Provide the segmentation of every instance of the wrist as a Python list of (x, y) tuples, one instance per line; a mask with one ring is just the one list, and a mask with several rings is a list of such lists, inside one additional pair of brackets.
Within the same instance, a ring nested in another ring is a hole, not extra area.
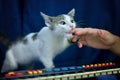
[(113, 39), (114, 41), (114, 43), (112, 44), (110, 49), (109, 50), (120, 55), (120, 37), (114, 35)]

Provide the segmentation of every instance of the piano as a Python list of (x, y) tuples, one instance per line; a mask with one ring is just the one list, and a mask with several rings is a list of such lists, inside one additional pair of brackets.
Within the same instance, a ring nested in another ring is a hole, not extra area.
[(1, 80), (75, 80), (80, 79), (78, 80), (82, 79), (94, 77), (102, 75), (104, 75), (119, 74), (120, 72), (120, 68), (118, 68), (118, 67), (115, 63), (111, 62), (106, 62), (108, 63), (103, 63), (91, 64), (87, 65), (75, 66), (64, 67), (49, 69), (40, 69), (32, 70), (18, 71), (8, 72), (3, 74), (3, 75), (0, 79)]

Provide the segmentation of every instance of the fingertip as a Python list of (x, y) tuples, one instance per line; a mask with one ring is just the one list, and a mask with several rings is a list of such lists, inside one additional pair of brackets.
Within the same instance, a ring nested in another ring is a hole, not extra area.
[(75, 31), (74, 27), (71, 31), (72, 32), (74, 33)]
[(78, 39), (74, 38), (73, 37), (72, 42), (76, 42), (77, 40)]
[(81, 48), (83, 47), (82, 43), (78, 43), (78, 47)]

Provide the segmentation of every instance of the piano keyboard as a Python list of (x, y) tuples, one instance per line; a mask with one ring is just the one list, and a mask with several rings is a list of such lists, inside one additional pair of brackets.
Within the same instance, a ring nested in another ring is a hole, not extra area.
[(117, 68), (116, 64), (111, 62), (107, 63), (95, 64), (86, 65), (78, 66), (65, 67), (59, 68), (49, 69), (33, 70), (19, 71), (13, 72), (9, 72), (3, 75), (5, 76), (0, 79), (7, 80), (5, 79), (9, 80), (7, 79), (11, 80), (15, 79), (16, 80), (68, 80), (81, 79), (95, 77), (101, 75), (119, 74), (120, 72), (120, 68)]

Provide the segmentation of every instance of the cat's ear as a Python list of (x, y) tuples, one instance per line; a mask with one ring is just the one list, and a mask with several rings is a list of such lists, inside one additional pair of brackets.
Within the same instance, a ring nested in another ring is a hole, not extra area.
[(74, 17), (75, 11), (74, 7), (68, 14), (69, 15), (73, 17)]
[(42, 12), (40, 12), (41, 15), (45, 21), (45, 24), (48, 26), (50, 26), (53, 21), (53, 18), (47, 15)]

